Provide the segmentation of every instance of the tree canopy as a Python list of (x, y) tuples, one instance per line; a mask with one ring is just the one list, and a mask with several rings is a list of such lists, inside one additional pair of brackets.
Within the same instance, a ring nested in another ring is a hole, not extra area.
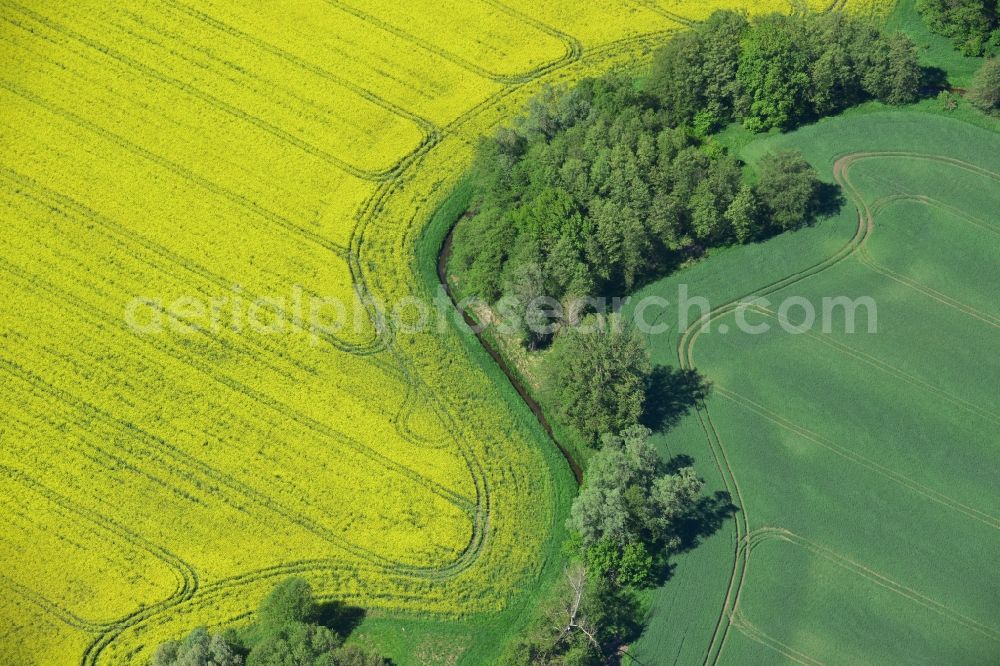
[(578, 563), (567, 568), (562, 582), (554, 596), (543, 608), (543, 618), (523, 637), (513, 643), (499, 662), (506, 666), (603, 666), (612, 662), (621, 646), (635, 639), (641, 632), (640, 605), (633, 591), (609, 585), (602, 578), (591, 575), (585, 567)]
[(701, 134), (738, 120), (757, 132), (773, 128), (788, 129), (809, 120), (830, 115), (870, 98), (894, 104), (916, 101), (922, 77), (914, 44), (902, 33), (886, 35), (868, 20), (838, 12), (801, 15), (767, 15), (751, 20), (737, 11), (721, 11), (699, 26), (671, 40), (656, 53), (649, 88), (676, 124), (690, 124)]
[(382, 656), (353, 645), (343, 645), (343, 637), (332, 629), (319, 623), (320, 610), (313, 597), (311, 586), (303, 578), (293, 577), (281, 582), (261, 601), (251, 625), (219, 634), (210, 634), (203, 628), (199, 628), (180, 641), (169, 641), (158, 647), (152, 666), (241, 666), (244, 662), (248, 666), (389, 666), (390, 662)]
[(787, 230), (806, 223), (815, 217), (819, 203), (818, 191), (821, 183), (817, 172), (798, 151), (781, 151), (763, 157), (758, 166), (757, 181), (754, 188), (759, 204), (766, 209), (769, 222), (778, 230)]
[(156, 651), (152, 662), (152, 666), (239, 666), (243, 665), (243, 659), (220, 634), (210, 634), (203, 626), (195, 629), (184, 638), (178, 641), (169, 641), (160, 645)]
[[(913, 43), (903, 34), (885, 35), (869, 21), (836, 12), (820, 15), (769, 15), (751, 19), (738, 12), (722, 11), (691, 30), (672, 37), (656, 54), (652, 74), (644, 89), (622, 73), (586, 80), (569, 90), (549, 89), (531, 101), (524, 117), (482, 144), (473, 171), (473, 215), (456, 228), (452, 268), (461, 275), (463, 291), (495, 304), (503, 300), (529, 347), (540, 347), (552, 337), (543, 324), (566, 316), (530, 306), (544, 296), (555, 300), (568, 312), (579, 297), (620, 295), (644, 281), (658, 278), (689, 258), (716, 246), (745, 242), (807, 222), (815, 203), (795, 197), (805, 192), (818, 193), (803, 179), (804, 169), (791, 174), (784, 184), (796, 185), (795, 191), (780, 197), (765, 177), (758, 189), (751, 187), (739, 161), (705, 137), (717, 128), (737, 120), (755, 130), (786, 129), (872, 98), (895, 104), (915, 101), (923, 78)], [(798, 162), (777, 160), (773, 164), (799, 167)]]
[(507, 129), (482, 145), (474, 172), (476, 189), (475, 216), (456, 229), (455, 258), (467, 290), (494, 303), (503, 296), (519, 298), (522, 304), (541, 294), (555, 298), (616, 293), (633, 288), (641, 279), (658, 274), (675, 263), (679, 251), (736, 240), (724, 214), (740, 189), (741, 168), (733, 157), (711, 154), (686, 129), (672, 127), (667, 113), (657, 108), (653, 99), (637, 91), (631, 78), (612, 75), (583, 82), (571, 90), (549, 91), (531, 104), (528, 115), (513, 129)]
[(645, 343), (634, 328), (622, 326), (619, 320), (594, 317), (577, 326), (563, 329), (554, 344), (549, 381), (554, 393), (562, 419), (577, 430), (589, 444), (597, 444), (604, 433), (619, 431), (639, 422), (643, 412), (651, 366)]
[(601, 449), (590, 460), (582, 489), (573, 504), (567, 525), (579, 538), (588, 562), (621, 583), (634, 584), (643, 581), (653, 563), (648, 553), (655, 552), (661, 555), (673, 551), (681, 543), (677, 528), (679, 520), (692, 510), (704, 486), (692, 467), (686, 467), (670, 472), (659, 454), (649, 441), (650, 431), (642, 426), (633, 426), (620, 434), (606, 436)]
[(300, 622), (289, 622), (270, 631), (252, 647), (247, 659), (247, 666), (337, 666), (336, 651), (342, 644), (339, 636), (326, 627)]
[(969, 99), (977, 106), (986, 112), (995, 112), (1000, 111), (1000, 58), (992, 58), (983, 63), (974, 80), (972, 88), (969, 93)]
[(917, 9), (931, 30), (952, 40), (956, 48), (964, 54), (970, 56), (994, 55), (1000, 52), (1000, 10), (997, 0), (917, 0)]

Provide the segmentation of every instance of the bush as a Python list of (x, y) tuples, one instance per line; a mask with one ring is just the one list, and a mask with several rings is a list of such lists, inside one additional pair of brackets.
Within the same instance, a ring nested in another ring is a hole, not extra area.
[(368, 651), (356, 645), (346, 645), (335, 651), (334, 655), (336, 666), (391, 666), (391, 661), (374, 652)]
[(222, 636), (218, 634), (210, 634), (203, 626), (195, 629), (186, 637), (179, 641), (169, 641), (160, 645), (156, 651), (152, 662), (153, 666), (241, 666), (243, 662), (242, 658), (238, 655)]
[(274, 628), (255, 644), (248, 655), (246, 666), (337, 666), (334, 651), (341, 646), (341, 638), (329, 629), (318, 625), (295, 622), (290, 622), (279, 628)]
[(969, 98), (971, 102), (981, 109), (988, 112), (995, 112), (1000, 111), (1000, 58), (994, 58), (987, 61), (982, 65), (975, 78), (972, 88), (969, 92)]

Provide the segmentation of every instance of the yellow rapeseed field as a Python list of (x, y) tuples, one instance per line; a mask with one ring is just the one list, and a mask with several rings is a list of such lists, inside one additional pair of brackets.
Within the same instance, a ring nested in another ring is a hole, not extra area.
[[(454, 617), (501, 610), (536, 578), (556, 508), (555, 458), (502, 407), (496, 382), (465, 356), (456, 333), (414, 332), (379, 322), (376, 306), (423, 294), (413, 250), (424, 223), (472, 157), (476, 140), (506, 120), (545, 85), (569, 82), (645, 56), (664, 36), (717, 7), (738, 6), (754, 11), (803, 9), (805, 3), (774, 2), (445, 0), (133, 1), (2, 0), (0, 19), (0, 280), (5, 300), (0, 322), (3, 415), (0, 424), (0, 511), (0, 664), (145, 664), (156, 644), (201, 624), (217, 626), (241, 620), (276, 580), (293, 573), (309, 578), (320, 593), (371, 608)], [(347, 326), (331, 326), (333, 299), (353, 305)], [(878, 8), (875, 0), (858, 0), (868, 12)]]

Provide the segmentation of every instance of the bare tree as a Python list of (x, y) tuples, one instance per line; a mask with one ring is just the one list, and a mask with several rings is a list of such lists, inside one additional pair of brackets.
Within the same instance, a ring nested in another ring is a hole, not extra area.
[(559, 633), (556, 643), (560, 642), (573, 633), (578, 632), (582, 633), (594, 647), (600, 650), (600, 645), (595, 637), (596, 629), (588, 620), (582, 608), (587, 582), (587, 571), (585, 565), (577, 564), (566, 569), (565, 574), (567, 585), (567, 595), (564, 602), (552, 612), (552, 619)]

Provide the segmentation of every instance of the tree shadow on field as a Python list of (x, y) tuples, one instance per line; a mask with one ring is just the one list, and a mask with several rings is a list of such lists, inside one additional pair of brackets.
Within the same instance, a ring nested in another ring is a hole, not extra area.
[[(732, 502), (730, 494), (725, 491), (717, 491), (711, 495), (700, 497), (690, 511), (676, 521), (673, 531), (676, 541), (669, 550), (655, 555), (651, 581), (654, 587), (661, 587), (672, 578), (676, 566), (672, 559), (675, 555), (688, 552), (698, 547), (704, 540), (718, 532), (726, 521), (734, 516), (740, 510)], [(668, 462), (668, 467), (675, 470), (689, 465), (694, 461), (688, 456), (677, 456)]]
[(732, 501), (730, 493), (720, 490), (710, 495), (701, 497), (689, 513), (678, 522), (677, 532), (680, 542), (676, 552), (687, 552), (694, 549), (705, 539), (713, 535), (721, 528), (725, 521), (734, 516), (740, 510)]
[(817, 220), (831, 217), (839, 213), (848, 202), (840, 186), (832, 183), (820, 182), (816, 187), (810, 209), (810, 217), (805, 226), (812, 226)]
[[(682, 418), (694, 410), (711, 394), (711, 383), (695, 369), (658, 366), (653, 370), (647, 384), (646, 400), (642, 423), (654, 431), (665, 433), (677, 425)], [(655, 557), (653, 572), (653, 584), (658, 586), (667, 582), (673, 575), (675, 565), (670, 561), (674, 555), (690, 551), (721, 529), (725, 521), (733, 517), (738, 510), (729, 493), (724, 491), (717, 491), (710, 495), (699, 497), (692, 507), (675, 521), (669, 546)], [(664, 465), (662, 471), (667, 474), (677, 474), (681, 469), (694, 466), (694, 459), (685, 453), (671, 457)], [(838, 195), (839, 189), (833, 188)]]
[(707, 379), (695, 369), (678, 369), (668, 366), (657, 366), (650, 375), (647, 384), (645, 405), (641, 423), (654, 431), (665, 431), (672, 428), (697, 405), (708, 397), (711, 386)]
[[(736, 514), (740, 509), (733, 503), (729, 491), (716, 490), (713, 494), (700, 497), (692, 508), (683, 516), (677, 520), (674, 532), (679, 541), (677, 546), (673, 549), (673, 553), (683, 553), (694, 549), (706, 539), (720, 530), (725, 522)], [(664, 469), (667, 473), (676, 474), (680, 469), (694, 466), (694, 458), (685, 454), (680, 454), (671, 458), (666, 464)]]
[(925, 66), (921, 68), (922, 72), (922, 84), (920, 92), (920, 96), (926, 98), (934, 97), (943, 90), (949, 90), (951, 87), (946, 71), (939, 67), (933, 66)]
[(317, 623), (330, 629), (344, 638), (350, 636), (366, 617), (366, 609), (349, 605), (335, 599), (334, 601), (321, 602), (317, 604)]
[(841, 212), (848, 202), (846, 197), (839, 185), (820, 181), (815, 184), (808, 206), (804, 213), (804, 218), (788, 228), (783, 228), (775, 224), (767, 224), (754, 235), (750, 242), (757, 243), (765, 243), (782, 234), (815, 226), (821, 220), (833, 217)]

